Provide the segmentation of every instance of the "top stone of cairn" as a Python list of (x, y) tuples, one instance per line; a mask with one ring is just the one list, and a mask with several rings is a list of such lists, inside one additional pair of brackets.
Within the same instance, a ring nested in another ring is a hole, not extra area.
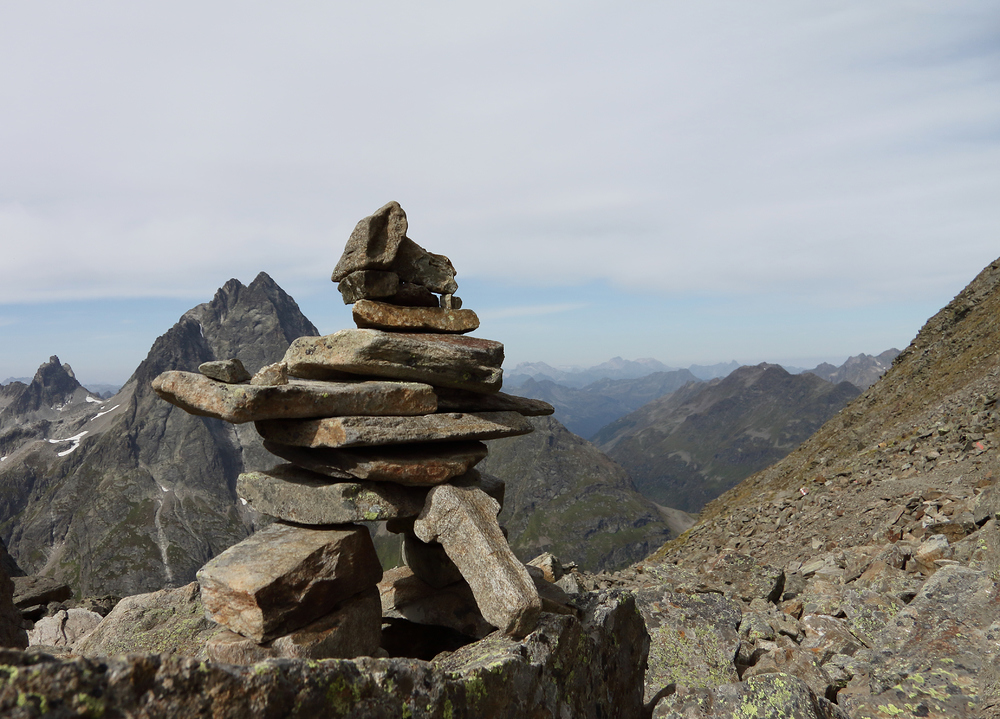
[[(383, 299), (389, 302), (399, 293), (411, 295), (414, 289), (421, 287), (430, 292), (451, 295), (457, 290), (454, 267), (447, 257), (428, 252), (406, 236), (408, 226), (406, 214), (396, 201), (388, 203), (373, 214), (358, 222), (348, 241), (344, 252), (332, 274), (332, 281), (337, 282), (347, 304), (359, 299)], [(406, 301), (399, 304), (416, 304), (416, 302)], [(409, 289), (405, 285), (416, 286)]]

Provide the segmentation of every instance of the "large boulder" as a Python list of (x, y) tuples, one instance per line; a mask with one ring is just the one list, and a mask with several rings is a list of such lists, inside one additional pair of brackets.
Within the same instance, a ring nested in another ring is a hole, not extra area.
[(203, 662), (175, 655), (137, 655), (97, 660), (82, 657), (68, 662), (12, 650), (0, 650), (0, 716), (144, 716), (148, 717), (205, 716), (241, 718), (260, 716), (386, 719), (407, 716), (417, 719), (458, 719), (544, 717), (573, 717), (577, 719), (628, 719), (641, 716), (643, 668), (649, 639), (631, 594), (615, 591), (588, 597), (581, 620), (565, 615), (544, 614), (536, 631), (520, 642), (497, 633), (434, 661), (367, 658), (322, 661), (272, 660), (245, 667)]

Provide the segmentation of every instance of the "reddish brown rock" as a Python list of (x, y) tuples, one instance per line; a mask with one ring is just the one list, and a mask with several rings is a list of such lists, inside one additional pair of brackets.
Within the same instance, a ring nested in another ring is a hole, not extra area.
[(237, 495), (258, 511), (285, 521), (311, 525), (324, 525), (383, 520), (418, 515), (423, 506), (426, 490), (393, 484), (363, 481), (332, 482), (326, 477), (286, 463), (265, 472), (250, 472), (239, 475), (237, 482)]
[(272, 386), (222, 383), (196, 373), (168, 371), (153, 380), (152, 387), (160, 397), (192, 414), (213, 417), (236, 423), (267, 419), (289, 419), (340, 416), (389, 415), (420, 415), (433, 413), (437, 406), (435, 394), (430, 386), (418, 383), (385, 381), (335, 382), (294, 379), (283, 385)]
[(291, 376), (309, 379), (326, 379), (344, 372), (362, 375), (425, 382), (436, 386), (449, 387), (487, 393), (498, 391), (502, 383), (503, 344), (494, 341), (456, 335), (389, 332), (371, 329), (347, 329), (322, 337), (300, 337), (293, 342), (284, 356)]
[(423, 542), (439, 542), (468, 582), (485, 619), (511, 636), (523, 636), (535, 628), (541, 608), (541, 602), (531, 577), (509, 548), (496, 519), (500, 504), (479, 489), (461, 487), (445, 484), (429, 490), (424, 508), (414, 525), (414, 532)]
[(374, 449), (362, 448), (342, 449), (307, 448), (265, 441), (264, 446), (268, 451), (288, 461), (318, 473), (337, 478), (354, 478), (416, 486), (432, 486), (464, 474), (488, 455), (486, 445), (476, 441), (397, 445), (384, 445)]
[(305, 626), (327, 613), (330, 607), (376, 584), (381, 577), (381, 569), (368, 530), (363, 527), (321, 529), (298, 527), (275, 522), (210, 560), (197, 574), (206, 616), (231, 630), (260, 642), (268, 641)]
[(337, 417), (315, 420), (265, 420), (254, 423), (258, 432), (268, 441), (292, 446), (337, 448), (342, 447), (416, 443), (436, 441), (480, 440), (522, 435), (532, 431), (532, 426), (519, 414), (512, 412), (492, 412), (488, 413), (453, 413), (426, 415), (419, 417)]
[(352, 310), (353, 318), (358, 328), (367, 328), (391, 331), (444, 333), (449, 334), (462, 334), (473, 331), (479, 327), (479, 320), (475, 312), (471, 310), (424, 307), (405, 307), (364, 299), (355, 303)]
[(380, 644), (382, 608), (378, 588), (371, 587), (344, 601), (332, 612), (304, 627), (265, 644), (259, 644), (251, 639), (230, 631), (221, 632), (206, 643), (206, 653), (210, 660), (227, 664), (248, 665), (272, 658), (303, 659), (351, 658), (361, 656), (374, 656)]

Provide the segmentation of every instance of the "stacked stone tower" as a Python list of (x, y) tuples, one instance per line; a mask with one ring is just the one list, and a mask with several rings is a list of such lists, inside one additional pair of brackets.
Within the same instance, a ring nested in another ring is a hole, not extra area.
[[(503, 348), (498, 342), (464, 336), (479, 327), (478, 317), (456, 297), (455, 271), (448, 258), (428, 252), (407, 237), (407, 216), (394, 201), (358, 223), (333, 274), (345, 302), (352, 305), (357, 328), (293, 341), (283, 360), (250, 377), (237, 359), (201, 365), (199, 373), (170, 371), (152, 383), (159, 396), (187, 411), (236, 423), (253, 421), (266, 449), (287, 462), (270, 470), (241, 474), (237, 486), (239, 500), (276, 521), (208, 562), (198, 573), (207, 617), (227, 628), (210, 643), (208, 653), (216, 660), (242, 664), (270, 657), (330, 658), (377, 654), (387, 599), (419, 583), (425, 600), (437, 590), (471, 592), (476, 615), (474, 634), (495, 627), (515, 637), (532, 631), (543, 606), (532, 577), (512, 553), (497, 521), (503, 498), (503, 483), (473, 468), (488, 452), (483, 440), (526, 434), (533, 428), (523, 417), (552, 413), (550, 404), (501, 393)], [(359, 522), (383, 522), (391, 532), (402, 533), (406, 569), (378, 587), (383, 575), (368, 529)]]

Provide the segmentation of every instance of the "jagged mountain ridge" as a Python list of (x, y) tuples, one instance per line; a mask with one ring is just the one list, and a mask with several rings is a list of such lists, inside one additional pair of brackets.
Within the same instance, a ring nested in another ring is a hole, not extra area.
[(898, 349), (892, 348), (874, 356), (862, 353), (858, 355), (849, 357), (841, 366), (837, 367), (828, 363), (823, 363), (812, 369), (804, 371), (815, 375), (835, 384), (845, 380), (862, 390), (866, 389), (873, 384), (890, 368), (893, 361), (900, 353)]
[[(64, 409), (62, 418), (32, 420), (11, 407), (47, 390), (30, 385), (3, 409), (5, 420), (0, 426), (0, 447), (7, 457), (0, 466), (0, 530), (14, 558), (29, 572), (47, 574), (71, 584), (78, 593), (127, 595), (191, 581), (196, 570), (208, 559), (248, 534), (254, 518), (239, 509), (234, 492), (236, 476), (245, 468), (273, 464), (252, 428), (234, 428), (217, 420), (192, 416), (160, 400), (150, 389), (150, 380), (166, 369), (196, 370), (200, 362), (238, 356), (251, 371), (280, 358), (292, 338), (317, 332), (290, 297), (263, 272), (248, 287), (230, 279), (210, 302), (193, 308), (154, 343), (148, 355), (118, 394), (100, 406), (87, 402)], [(69, 452), (51, 441), (81, 434), (77, 446)]]
[(739, 368), (725, 378), (701, 384), (690, 383), (680, 390), (652, 402), (604, 427), (593, 439), (596, 446), (622, 465), (631, 475), (639, 491), (653, 501), (689, 512), (698, 512), (704, 504), (749, 475), (785, 456), (860, 392), (851, 383), (831, 384), (813, 375), (792, 375), (779, 366), (764, 363)]
[(571, 431), (584, 438), (590, 438), (605, 425), (653, 400), (670, 393), (690, 382), (698, 382), (697, 378), (687, 370), (675, 370), (667, 372), (655, 372), (638, 378), (622, 379), (600, 379), (582, 388), (576, 388), (544, 379), (530, 378), (518, 385), (511, 385), (510, 391), (516, 394), (546, 401), (555, 407), (555, 417)]

